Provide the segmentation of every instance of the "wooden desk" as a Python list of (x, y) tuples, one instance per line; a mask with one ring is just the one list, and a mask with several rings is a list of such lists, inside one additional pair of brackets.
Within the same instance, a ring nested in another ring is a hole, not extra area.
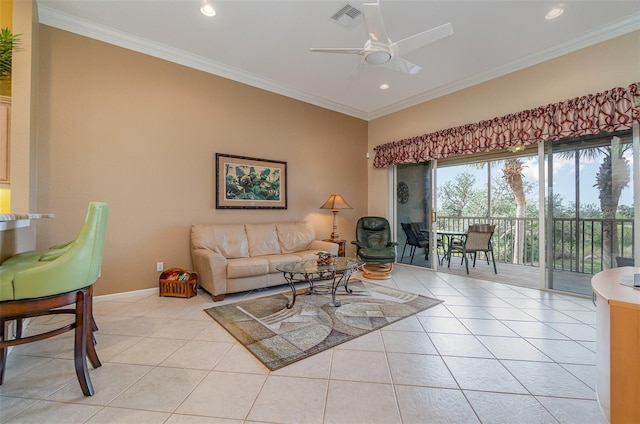
[(640, 273), (640, 268), (622, 267), (603, 271), (593, 276), (592, 285), (596, 302), (597, 358), (597, 388), (598, 400), (606, 417), (612, 424), (623, 423), (640, 423), (640, 409), (638, 402), (640, 395), (640, 290), (620, 283), (621, 278), (629, 278), (635, 273)]

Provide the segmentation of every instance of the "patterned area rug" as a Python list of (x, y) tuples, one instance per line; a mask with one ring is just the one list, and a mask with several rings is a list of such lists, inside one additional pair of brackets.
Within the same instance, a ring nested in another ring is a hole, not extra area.
[(205, 311), (241, 343), (268, 368), (273, 371), (380, 328), (441, 303), (439, 300), (386, 287), (373, 283), (352, 279), (349, 283), (349, 288), (353, 289), (353, 294), (348, 294), (340, 287), (336, 296), (342, 306), (336, 308), (332, 303), (331, 294), (298, 294), (293, 308), (287, 310), (286, 305), (291, 295), (289, 291), (283, 293), (210, 308)]

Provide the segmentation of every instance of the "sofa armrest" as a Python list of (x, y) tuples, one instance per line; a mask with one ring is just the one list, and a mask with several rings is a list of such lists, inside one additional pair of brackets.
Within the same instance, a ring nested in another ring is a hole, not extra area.
[(194, 269), (198, 275), (199, 285), (213, 296), (223, 295), (227, 293), (227, 259), (220, 253), (207, 249), (193, 249), (191, 252), (192, 261)]
[(322, 241), (323, 240), (313, 240), (309, 246), (309, 250), (319, 250), (327, 252), (333, 255), (338, 255), (339, 247), (337, 243)]

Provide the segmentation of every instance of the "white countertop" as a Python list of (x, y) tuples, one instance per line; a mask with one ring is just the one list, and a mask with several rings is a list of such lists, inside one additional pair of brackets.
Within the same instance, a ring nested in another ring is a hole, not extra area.
[(54, 218), (56, 215), (49, 213), (34, 214), (26, 213), (11, 213), (9, 214), (0, 214), (0, 231), (11, 230), (24, 227), (28, 227), (33, 220), (48, 218)]
[(640, 268), (636, 267), (622, 267), (606, 270), (598, 273), (593, 276), (591, 282), (593, 290), (599, 295), (606, 299), (610, 304), (611, 301), (628, 303), (640, 305), (640, 289), (621, 284), (620, 281), (623, 276), (632, 276), (636, 273), (640, 273)]
[(0, 222), (8, 222), (20, 220), (30, 220), (48, 218), (54, 218), (55, 216), (54, 214), (46, 213), (38, 213), (34, 214), (26, 213), (11, 213), (7, 214), (0, 214)]

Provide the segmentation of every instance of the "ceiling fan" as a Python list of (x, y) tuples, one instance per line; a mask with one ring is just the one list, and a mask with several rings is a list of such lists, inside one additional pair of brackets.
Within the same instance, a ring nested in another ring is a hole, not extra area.
[(423, 68), (400, 57), (402, 55), (453, 34), (453, 24), (448, 23), (403, 39), (393, 43), (388, 37), (381, 14), (379, 3), (363, 3), (365, 25), (369, 38), (363, 48), (311, 48), (310, 52), (356, 54), (362, 56), (362, 63), (373, 65), (383, 65), (405, 73), (416, 74)]

